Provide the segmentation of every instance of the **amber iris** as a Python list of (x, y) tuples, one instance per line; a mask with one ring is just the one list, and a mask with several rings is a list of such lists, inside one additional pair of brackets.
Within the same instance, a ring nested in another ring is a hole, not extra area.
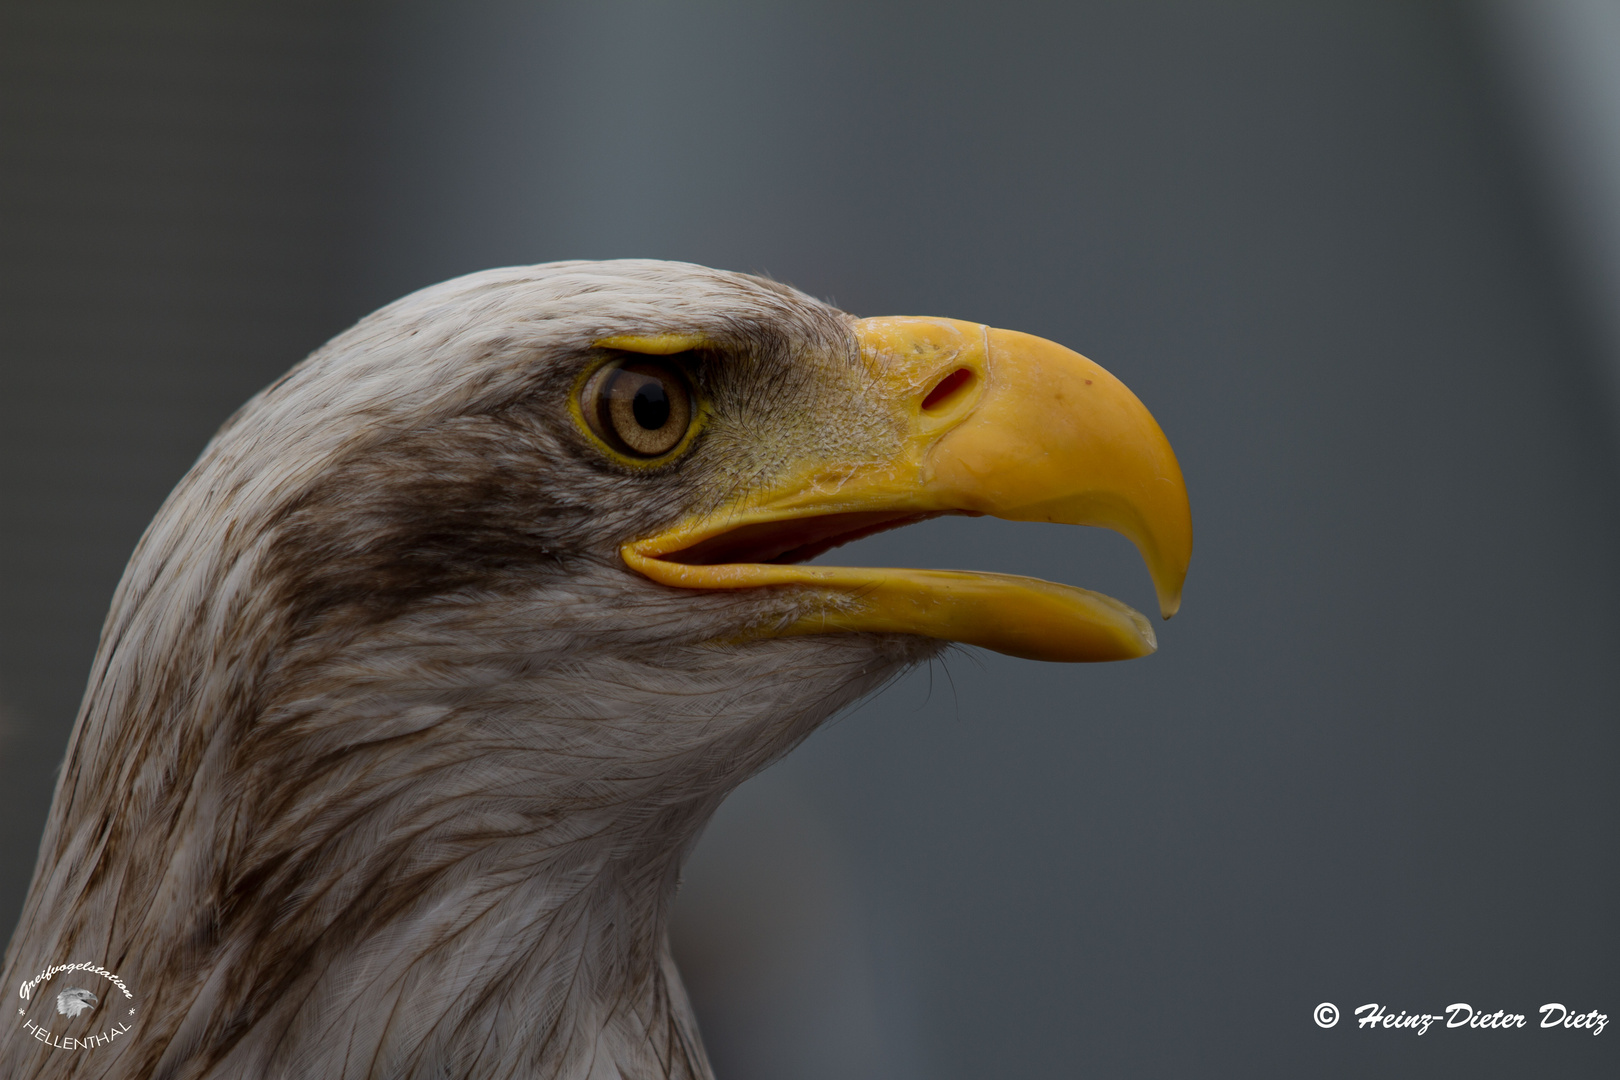
[(582, 410), (593, 432), (616, 450), (631, 456), (651, 458), (666, 454), (678, 446), (687, 432), (692, 420), (691, 394), (683, 374), (673, 365), (663, 361), (637, 361), (607, 366), (589, 381), (582, 398)]

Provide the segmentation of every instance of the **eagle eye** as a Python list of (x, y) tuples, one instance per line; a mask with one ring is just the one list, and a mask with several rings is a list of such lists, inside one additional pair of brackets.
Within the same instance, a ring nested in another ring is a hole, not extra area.
[(591, 377), (581, 395), (581, 411), (592, 432), (614, 449), (631, 457), (652, 458), (665, 455), (680, 445), (690, 429), (693, 417), (692, 395), (684, 375), (674, 365), (657, 360), (639, 360), (608, 365)]

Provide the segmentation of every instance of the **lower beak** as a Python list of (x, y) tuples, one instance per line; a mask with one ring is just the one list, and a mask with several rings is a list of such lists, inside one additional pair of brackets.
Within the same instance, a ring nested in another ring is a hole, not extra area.
[[(861, 357), (900, 434), (899, 445), (876, 455), (850, 450), (836, 460), (811, 461), (764, 492), (621, 548), (626, 564), (663, 585), (704, 590), (796, 586), (799, 615), (764, 635), (859, 632), (920, 634), (1043, 661), (1123, 660), (1153, 652), (1157, 644), (1149, 621), (1121, 602), (1083, 589), (1022, 577), (988, 573), (793, 565), (765, 560), (782, 555), (760, 541), (772, 535), (816, 538), (798, 549), (817, 551), (878, 529), (945, 513), (1106, 527), (1135, 543), (1152, 577), (1164, 619), (1177, 611), (1191, 549), (1190, 514), (1180, 468), (1164, 434), (1136, 396), (1100, 366), (1060, 345), (1029, 335), (946, 319), (877, 317), (855, 326)], [(719, 561), (736, 551), (771, 552), (759, 561)]]

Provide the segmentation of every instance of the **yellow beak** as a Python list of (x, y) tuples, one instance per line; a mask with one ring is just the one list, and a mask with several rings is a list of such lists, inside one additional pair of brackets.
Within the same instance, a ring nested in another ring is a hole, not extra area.
[(874, 318), (857, 323), (857, 337), (872, 393), (884, 401), (899, 442), (874, 455), (852, 446), (829, 460), (814, 461), (747, 499), (621, 548), (627, 565), (663, 585), (702, 589), (797, 586), (802, 600), (796, 619), (757, 631), (763, 635), (850, 632), (908, 633), (977, 645), (1021, 657), (1062, 662), (1129, 659), (1155, 651), (1151, 624), (1132, 608), (1101, 594), (1031, 578), (988, 573), (795, 565), (770, 559), (818, 552), (841, 541), (944, 513), (1105, 527), (1122, 533), (1139, 548), (1155, 586), (1164, 618), (1176, 612), (1191, 550), (1190, 512), (1179, 465), (1161, 429), (1138, 399), (1107, 371), (1072, 350), (1030, 335), (943, 318)]

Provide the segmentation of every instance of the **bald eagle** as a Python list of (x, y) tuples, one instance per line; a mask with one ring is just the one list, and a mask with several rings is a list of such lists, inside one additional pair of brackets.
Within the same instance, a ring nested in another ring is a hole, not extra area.
[(71, 987), (62, 991), (56, 995), (56, 1007), (58, 1013), (72, 1018), (93, 1007), (99, 1002), (97, 996), (84, 988)]
[(804, 565), (842, 542), (946, 513), (1105, 526), (1127, 535), (1144, 555), (1165, 618), (1176, 610), (1192, 539), (1176, 458), (1150, 414), (1124, 386), (1091, 361), (1041, 338), (943, 318), (855, 318), (776, 282), (682, 263), (564, 262), (478, 273), (419, 291), (363, 319), (260, 393), (224, 425), (144, 534), (116, 593), (62, 772), (25, 911), (6, 956), (7, 986), (56, 964), (92, 961), (118, 977), (140, 1007), (123, 1038), (70, 1052), (15, 1031), (0, 1050), (0, 1074), (10, 1078), (685, 1078), (711, 1075), (665, 934), (682, 862), (723, 797), (838, 711), (954, 641), (1058, 662), (1124, 659), (1156, 648), (1150, 623), (1123, 603), (1073, 587), (998, 574)]

